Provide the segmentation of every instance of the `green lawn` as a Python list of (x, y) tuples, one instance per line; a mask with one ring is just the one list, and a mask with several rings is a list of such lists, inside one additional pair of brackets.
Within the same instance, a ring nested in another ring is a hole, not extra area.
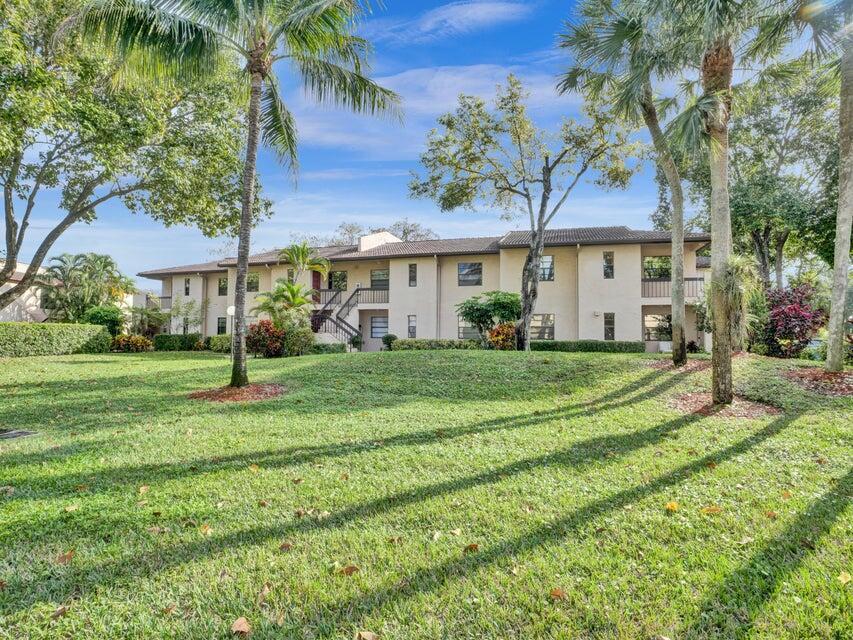
[(186, 399), (190, 391), (221, 385), (227, 379), (228, 359), (207, 354), (98, 355), (0, 360), (0, 427), (35, 430), (38, 436), (0, 441), (0, 486), (0, 527), (0, 638), (227, 638), (237, 617), (247, 618), (254, 638), (351, 638), (361, 629), (387, 640), (490, 638), (853, 638), (853, 565), (853, 465), (850, 398), (826, 398), (802, 390), (778, 374), (792, 363), (746, 357), (735, 361), (737, 392), (781, 407), (782, 415), (751, 420), (683, 415), (667, 406), (670, 396), (709, 388), (709, 370), (685, 374), (650, 369), (643, 355), (470, 352), (396, 352), (250, 361), (253, 380), (281, 382), (289, 392), (281, 398), (247, 405), (221, 405)]

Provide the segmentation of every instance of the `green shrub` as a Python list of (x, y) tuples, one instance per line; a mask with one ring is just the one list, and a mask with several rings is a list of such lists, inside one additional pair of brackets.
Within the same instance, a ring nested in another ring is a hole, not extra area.
[(147, 337), (140, 335), (117, 335), (112, 341), (111, 350), (115, 352), (124, 352), (133, 353), (149, 351), (153, 350), (153, 342)]
[(159, 334), (155, 336), (153, 342), (155, 351), (191, 351), (196, 349), (196, 344), (202, 340), (201, 334), (196, 333), (190, 334)]
[(583, 352), (631, 353), (640, 353), (645, 352), (645, 343), (642, 341), (615, 341), (593, 340), (561, 341), (541, 340), (543, 341), (531, 341), (531, 350), (540, 351)]
[(101, 325), (80, 324), (3, 322), (0, 326), (0, 357), (17, 357), (47, 355), (60, 355), (76, 353), (107, 353), (111, 345), (111, 336), (105, 327)]
[(346, 352), (346, 345), (342, 343), (315, 343), (311, 348), (308, 353), (317, 355), (320, 354), (337, 354)]
[(309, 326), (294, 325), (286, 328), (283, 341), (283, 348), (284, 356), (288, 357), (293, 356), (300, 356), (309, 353), (315, 342), (315, 335)]
[(206, 339), (206, 348), (217, 353), (230, 353), (232, 344), (232, 336), (227, 334), (219, 335), (212, 336)]
[(82, 316), (82, 322), (88, 324), (105, 326), (113, 338), (120, 334), (126, 322), (126, 317), (123, 311), (115, 305), (103, 305), (89, 308)]
[(411, 350), (426, 350), (467, 349), (482, 349), (480, 341), (468, 339), (463, 340), (449, 339), (399, 339), (393, 342), (392, 350), (396, 351)]
[(392, 350), (392, 346), (395, 341), (398, 340), (398, 336), (389, 333), (382, 337), (382, 342), (386, 350)]

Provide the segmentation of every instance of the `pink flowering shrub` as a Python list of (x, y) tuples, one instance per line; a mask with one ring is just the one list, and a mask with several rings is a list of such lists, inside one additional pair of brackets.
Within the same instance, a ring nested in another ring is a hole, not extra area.
[(789, 358), (797, 358), (826, 320), (824, 311), (813, 306), (814, 289), (809, 285), (805, 284), (791, 289), (775, 289), (767, 292), (769, 311), (766, 332), (766, 342), (768, 349), (768, 355)]

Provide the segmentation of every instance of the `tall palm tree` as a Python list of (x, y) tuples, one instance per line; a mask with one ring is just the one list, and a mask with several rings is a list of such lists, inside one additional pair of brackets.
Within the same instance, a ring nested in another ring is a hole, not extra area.
[(599, 0), (587, 0), (578, 7), (581, 22), (567, 24), (567, 31), (561, 35), (560, 46), (573, 54), (575, 65), (563, 74), (558, 89), (563, 92), (581, 89), (597, 98), (605, 91), (615, 94), (617, 108), (630, 120), (642, 119), (651, 136), (656, 155), (656, 161), (667, 181), (671, 197), (671, 232), (672, 236), (671, 277), (672, 357), (675, 367), (686, 364), (684, 276), (684, 198), (680, 174), (668, 141), (661, 127), (661, 118), (652, 85), (653, 79), (671, 77), (681, 70), (680, 51), (665, 34), (666, 23), (649, 24), (649, 20), (640, 12), (621, 13), (617, 6), (607, 6)]
[(298, 280), (299, 276), (306, 271), (312, 271), (320, 273), (324, 277), (328, 276), (331, 266), (330, 262), (325, 258), (315, 255), (314, 250), (309, 246), (307, 242), (293, 244), (286, 248), (281, 250), (279, 256), (280, 260), (290, 264), (294, 270), (294, 280)]
[(247, 384), (245, 337), (245, 301), (253, 207), (255, 201), (256, 161), (260, 138), (290, 167), (296, 167), (296, 125), (292, 114), (284, 103), (273, 66), (276, 62), (289, 63), (291, 72), (317, 101), (335, 103), (358, 112), (383, 113), (394, 112), (399, 99), (393, 92), (382, 88), (363, 75), (370, 44), (350, 32), (362, 9), (358, 0), (99, 0), (80, 16), (85, 33), (116, 46), (134, 72), (150, 76), (168, 75), (190, 77), (211, 72), (223, 58), (240, 67), (249, 87), (246, 152), (242, 181), (242, 204), (236, 270), (231, 386), (239, 387)]

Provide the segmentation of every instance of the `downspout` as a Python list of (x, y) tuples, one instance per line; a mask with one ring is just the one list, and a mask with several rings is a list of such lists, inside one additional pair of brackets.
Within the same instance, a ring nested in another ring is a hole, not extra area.
[(440, 339), (440, 316), (441, 294), (441, 283), (440, 279), (441, 271), (438, 255), (436, 254), (434, 258), (436, 270), (436, 296), (435, 319), (435, 339)]

